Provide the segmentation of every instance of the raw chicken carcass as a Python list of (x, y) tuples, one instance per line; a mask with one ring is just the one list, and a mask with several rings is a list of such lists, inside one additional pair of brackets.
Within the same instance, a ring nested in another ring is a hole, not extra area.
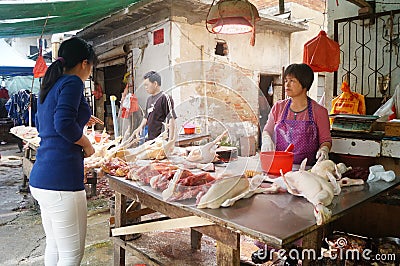
[(255, 194), (257, 193), (261, 193), (267, 190), (265, 189), (267, 188), (260, 187), (261, 183), (263, 182), (265, 178), (263, 175), (259, 174), (254, 176), (250, 179), (249, 189), (240, 194), (239, 195), (232, 198), (228, 199), (221, 204), (222, 207), (226, 207), (231, 206), (237, 201), (243, 198), (249, 198)]
[(211, 163), (214, 159), (216, 155), (216, 151), (218, 147), (218, 142), (224, 137), (227, 132), (228, 131), (224, 131), (224, 132), (211, 142), (199, 147), (197, 147), (191, 151), (187, 157), (187, 160), (191, 162), (202, 163)]
[[(314, 213), (318, 226), (328, 221), (331, 216), (331, 211), (327, 208), (332, 202), (334, 196), (340, 194), (341, 190), (341, 187), (355, 185), (362, 185), (364, 182), (360, 179), (354, 179), (342, 178), (338, 182), (330, 171), (325, 172), (328, 180), (318, 174), (313, 173), (309, 171), (305, 171), (305, 166), (308, 159), (304, 159), (300, 167), (300, 171), (292, 171), (284, 174), (281, 170), (281, 177), (272, 180), (273, 185), (265, 190), (266, 193), (277, 193), (283, 189), (296, 196), (301, 196), (305, 198), (314, 205)], [(345, 172), (343, 169), (347, 168), (343, 163), (338, 170), (340, 172)]]
[(166, 129), (156, 138), (152, 140), (147, 141), (138, 147), (134, 148), (135, 149), (130, 150), (130, 155), (125, 157), (127, 161), (143, 160), (152, 159), (156, 159), (160, 160), (165, 158), (173, 153), (175, 145), (176, 139), (176, 135), (174, 135), (172, 139), (168, 140), (168, 124), (164, 123)]
[(329, 172), (326, 173), (330, 181), (330, 183), (322, 177), (311, 172), (305, 170), (307, 159), (304, 159), (299, 170), (300, 171), (292, 171), (284, 174), (281, 172), (284, 181), (288, 188), (288, 192), (296, 196), (303, 196), (314, 205), (314, 213), (318, 226), (329, 220), (331, 216), (331, 211), (325, 206), (329, 206), (332, 202), (334, 195), (340, 194), (341, 189), (333, 175)]
[[(341, 189), (334, 176), (329, 171), (327, 174), (330, 182), (318, 175), (305, 170), (307, 159), (304, 159), (300, 167), (299, 171), (291, 171), (284, 174), (281, 170), (282, 178), (286, 186), (288, 192), (296, 196), (301, 196), (305, 198), (314, 205), (314, 213), (318, 226), (329, 220), (331, 216), (331, 211), (325, 206), (329, 206), (332, 202), (334, 195), (338, 195), (340, 193)], [(276, 193), (283, 187), (275, 180), (272, 187), (268, 189), (268, 192)]]
[(323, 177), (325, 180), (329, 180), (327, 173), (329, 172), (330, 173), (335, 176), (338, 181), (342, 178), (342, 174), (352, 169), (351, 167), (347, 167), (344, 163), (335, 164), (332, 160), (324, 160), (319, 162), (318, 162), (311, 168), (311, 172), (318, 175)]
[(249, 182), (247, 178), (240, 176), (231, 177), (219, 179), (214, 183), (204, 195), (202, 195), (197, 205), (198, 208), (209, 208), (214, 209), (218, 208), (227, 200), (235, 197), (249, 190)]

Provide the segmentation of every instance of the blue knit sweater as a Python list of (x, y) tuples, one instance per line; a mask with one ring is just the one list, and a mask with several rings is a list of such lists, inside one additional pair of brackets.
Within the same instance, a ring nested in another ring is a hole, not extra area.
[(90, 108), (85, 99), (83, 93), (84, 85), (82, 81), (79, 77), (72, 75), (62, 75), (51, 89), (43, 103), (38, 102), (36, 120), (36, 126), (41, 137), (40, 146), (37, 151), (36, 158), (29, 180), (30, 185), (36, 188), (63, 191), (78, 191), (84, 189), (83, 176), (84, 178), (83, 155), (82, 147), (73, 143), (81, 138), (85, 124), (89, 121), (91, 114)]

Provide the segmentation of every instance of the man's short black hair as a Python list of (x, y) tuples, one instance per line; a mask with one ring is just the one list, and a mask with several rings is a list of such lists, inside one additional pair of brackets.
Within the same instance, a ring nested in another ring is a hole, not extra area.
[(149, 81), (153, 83), (156, 82), (157, 82), (160, 87), (161, 85), (161, 77), (157, 72), (153, 71), (151, 71), (147, 72), (144, 76), (144, 79), (149, 79)]
[(308, 92), (309, 91), (314, 80), (314, 73), (310, 66), (306, 64), (302, 63), (303, 64), (292, 64), (288, 66), (285, 70), (284, 75), (284, 80), (288, 74), (294, 77), (299, 81), (303, 88), (306, 88)]

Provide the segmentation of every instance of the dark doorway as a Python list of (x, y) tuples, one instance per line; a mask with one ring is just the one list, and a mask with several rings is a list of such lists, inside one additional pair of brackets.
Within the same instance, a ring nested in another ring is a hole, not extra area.
[(104, 68), (104, 86), (105, 86), (104, 90), (106, 95), (106, 99), (104, 103), (104, 109), (105, 113), (104, 115), (107, 129), (112, 131), (112, 118), (111, 105), (110, 96), (113, 95), (117, 97), (116, 103), (117, 109), (117, 115), (121, 99), (122, 93), (124, 91), (125, 85), (123, 82), (123, 79), (126, 72), (126, 65), (113, 65)]
[(269, 112), (273, 104), (274, 87), (273, 84), (275, 78), (278, 78), (278, 76), (271, 75), (265, 74), (260, 74), (259, 89), (259, 98), (258, 102), (259, 106), (259, 126), (260, 124), (259, 133), (259, 140), (258, 142), (261, 147), (261, 134), (266, 123), (268, 118)]

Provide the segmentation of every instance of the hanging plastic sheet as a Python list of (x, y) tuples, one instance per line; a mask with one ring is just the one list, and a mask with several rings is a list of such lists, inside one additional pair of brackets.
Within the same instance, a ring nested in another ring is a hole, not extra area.
[(338, 43), (327, 37), (326, 31), (320, 31), (320, 33), (314, 38), (309, 41), (304, 45), (303, 62), (308, 65), (312, 68), (314, 72), (332, 72), (337, 71), (340, 61), (340, 48)]
[(131, 115), (130, 114), (139, 110), (138, 101), (137, 97), (133, 94), (132, 93), (128, 93), (125, 97), (121, 103), (121, 111), (119, 115), (120, 118), (127, 118)]
[(129, 137), (132, 133), (140, 124), (143, 118), (142, 112), (138, 103), (138, 100), (135, 94), (129, 92), (121, 99), (121, 105), (119, 110), (118, 119), (119, 127), (121, 130), (121, 134), (123, 138)]

